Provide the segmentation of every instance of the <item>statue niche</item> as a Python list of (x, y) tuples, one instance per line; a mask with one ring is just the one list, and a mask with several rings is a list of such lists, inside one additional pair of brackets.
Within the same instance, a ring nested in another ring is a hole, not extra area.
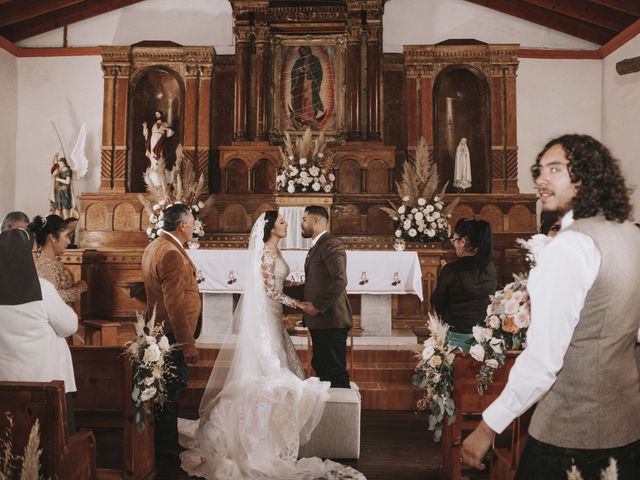
[[(128, 129), (129, 139), (129, 146), (126, 182), (128, 192), (146, 192), (143, 175), (149, 166), (154, 166), (160, 157), (165, 157), (165, 167), (170, 170), (175, 162), (175, 153), (177, 145), (182, 143), (183, 134), (184, 88), (179, 75), (171, 69), (164, 67), (152, 67), (142, 71), (131, 83), (130, 97), (130, 112)], [(158, 178), (165, 173), (158, 170), (152, 176)]]
[(463, 190), (467, 193), (491, 193), (491, 169), (490, 154), (491, 138), (490, 99), (488, 82), (482, 73), (470, 65), (454, 65), (443, 69), (436, 79), (433, 92), (434, 118), (434, 153), (439, 169), (441, 181), (449, 181), (448, 192), (457, 191), (453, 184), (455, 169), (456, 151), (461, 139), (466, 138), (466, 143), (470, 154), (472, 183), (470, 188)]

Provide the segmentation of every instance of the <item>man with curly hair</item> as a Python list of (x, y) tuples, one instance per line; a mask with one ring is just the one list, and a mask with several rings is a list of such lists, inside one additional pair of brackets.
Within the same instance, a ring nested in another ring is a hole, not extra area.
[(461, 461), (480, 469), (484, 468), (482, 459), (498, 433), (537, 402), (529, 429), (529, 436), (518, 470), (517, 479), (566, 479), (568, 470), (575, 464), (585, 479), (600, 478), (600, 471), (607, 467), (610, 457), (616, 459), (620, 479), (640, 479), (640, 380), (634, 352), (640, 320), (640, 304), (637, 300), (637, 286), (640, 282), (640, 231), (630, 219), (631, 207), (627, 188), (618, 163), (600, 142), (587, 135), (564, 135), (549, 142), (538, 156), (532, 171), (544, 211), (555, 211), (562, 215), (561, 231), (542, 252), (530, 274), (528, 286), (532, 308), (526, 348), (514, 364), (503, 392), (483, 413), (483, 419), (475, 431), (464, 441)]

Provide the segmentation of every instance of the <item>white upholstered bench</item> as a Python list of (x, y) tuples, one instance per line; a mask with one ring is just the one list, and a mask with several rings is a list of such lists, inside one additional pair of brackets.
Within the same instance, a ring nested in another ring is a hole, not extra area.
[(357, 385), (351, 381), (351, 389), (333, 388), (329, 389), (329, 399), (326, 404), (322, 417), (318, 425), (311, 435), (309, 442), (300, 446), (299, 457), (316, 457), (336, 459), (358, 459), (360, 454), (361, 398)]

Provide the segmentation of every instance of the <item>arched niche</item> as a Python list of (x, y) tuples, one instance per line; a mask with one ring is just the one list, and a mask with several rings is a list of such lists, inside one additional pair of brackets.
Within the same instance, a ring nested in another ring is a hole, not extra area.
[(228, 193), (248, 193), (249, 170), (245, 162), (242, 159), (236, 158), (228, 162), (225, 168), (225, 191)]
[(389, 193), (389, 168), (384, 160), (376, 159), (367, 164), (366, 176), (367, 174), (366, 189), (366, 193), (376, 193), (385, 194)]
[(126, 176), (127, 192), (142, 192), (146, 191), (143, 178), (143, 174), (150, 164), (145, 154), (146, 150), (146, 143), (143, 134), (143, 122), (147, 123), (150, 133), (153, 125), (156, 120), (156, 112), (161, 112), (163, 119), (173, 131), (173, 135), (165, 139), (164, 148), (167, 160), (166, 167), (170, 170), (175, 163), (175, 153), (177, 145), (182, 143), (183, 134), (184, 102), (184, 85), (179, 75), (174, 71), (166, 67), (154, 66), (140, 72), (130, 83), (129, 148)]
[(341, 194), (346, 194), (361, 193), (361, 172), (359, 164), (354, 160), (348, 159), (339, 164), (338, 187), (338, 192)]
[(256, 193), (268, 194), (273, 192), (275, 188), (276, 167), (271, 160), (264, 158), (258, 161), (254, 166), (252, 170), (253, 172), (253, 192)]
[(453, 185), (456, 151), (462, 138), (466, 138), (470, 156), (472, 179), (472, 185), (467, 193), (489, 193), (491, 189), (491, 118), (489, 85), (484, 75), (473, 66), (461, 64), (447, 67), (436, 77), (433, 93), (434, 123), (434, 158), (438, 165), (441, 182), (449, 181), (448, 191), (456, 191)]

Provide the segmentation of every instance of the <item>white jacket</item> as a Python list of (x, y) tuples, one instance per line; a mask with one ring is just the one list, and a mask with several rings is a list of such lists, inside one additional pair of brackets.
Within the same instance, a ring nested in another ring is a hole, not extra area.
[(65, 339), (77, 331), (78, 325), (77, 315), (62, 299), (51, 282), (39, 277), (43, 300), (19, 305), (0, 305), (0, 381), (21, 381), (44, 382), (55, 380), (64, 380), (66, 393), (77, 391), (70, 351)]

